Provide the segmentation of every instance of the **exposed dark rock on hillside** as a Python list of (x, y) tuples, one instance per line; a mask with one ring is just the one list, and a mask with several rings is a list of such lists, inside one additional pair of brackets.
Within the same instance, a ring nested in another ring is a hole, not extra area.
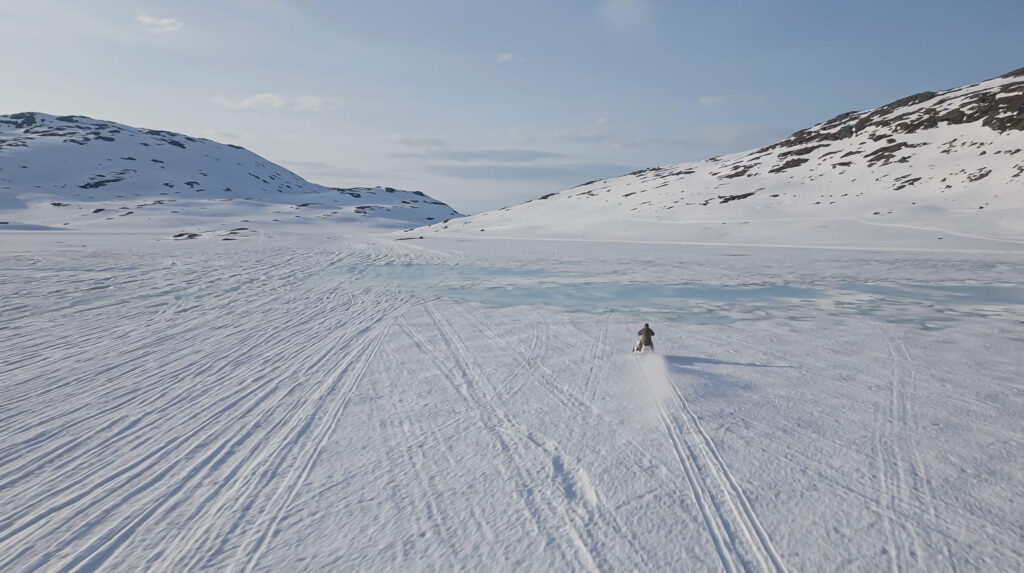
[[(683, 164), (642, 169), (617, 178), (589, 181), (571, 190), (545, 195), (543, 204), (533, 201), (431, 228), (434, 232), (475, 234), (482, 228), (494, 234), (587, 238), (592, 236), (648, 240), (674, 239), (677, 233), (700, 243), (708, 233), (719, 238), (732, 235), (742, 243), (757, 235), (749, 231), (727, 231), (726, 227), (763, 223), (772, 232), (822, 228), (831, 233), (858, 228), (858, 223), (922, 230), (944, 225), (974, 236), (997, 236), (1010, 243), (1024, 242), (1024, 100), (1024, 72), (1023, 68), (1002, 76), (955, 89), (919, 92), (868, 111), (845, 112), (760, 149)], [(798, 241), (812, 240), (816, 235), (797, 233)]]
[(766, 151), (784, 147), (798, 147), (813, 143), (820, 143), (817, 147), (852, 137), (867, 130), (872, 131), (875, 138), (882, 139), (898, 134), (906, 134), (937, 127), (941, 124), (964, 124), (977, 122), (998, 132), (1013, 130), (1024, 130), (1024, 68), (999, 77), (1005, 79), (1022, 78), (988, 90), (970, 92), (971, 86), (938, 92), (923, 92), (903, 98), (868, 112), (846, 112), (811, 128), (799, 131), (783, 141), (761, 149)]
[[(417, 191), (401, 191), (391, 188), (359, 188), (335, 190), (315, 184), (236, 145), (227, 145), (164, 130), (142, 129), (76, 115), (55, 116), (31, 111), (0, 117), (0, 208), (3, 219), (28, 224), (75, 227), (119, 220), (161, 222), (191, 218), (203, 222), (217, 217), (230, 226), (233, 211), (258, 211), (271, 214), (266, 222), (280, 222), (281, 209), (300, 204), (312, 206), (289, 216), (289, 223), (338, 223), (364, 220), (383, 225), (419, 224), (460, 215), (445, 204)], [(133, 208), (128, 197), (150, 198)], [(164, 200), (178, 203), (163, 208)], [(56, 211), (54, 205), (70, 207)], [(47, 209), (33, 208), (45, 204)]]

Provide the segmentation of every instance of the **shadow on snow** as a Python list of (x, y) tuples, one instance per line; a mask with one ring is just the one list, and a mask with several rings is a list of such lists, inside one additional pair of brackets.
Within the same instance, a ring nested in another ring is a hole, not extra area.
[(791, 368), (791, 366), (784, 366), (724, 361), (715, 359), (696, 357), (666, 355), (665, 358), (667, 363), (673, 368), (689, 371), (693, 369), (688, 368), (699, 364), (722, 365), (767, 368)]

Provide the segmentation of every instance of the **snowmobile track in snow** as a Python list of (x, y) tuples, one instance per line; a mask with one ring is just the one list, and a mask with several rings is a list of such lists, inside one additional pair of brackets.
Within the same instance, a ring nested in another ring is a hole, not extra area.
[[(917, 374), (911, 355), (903, 343), (890, 337), (875, 323), (868, 321), (886, 347), (891, 363), (891, 371), (884, 408), (879, 408), (875, 427), (880, 429), (875, 440), (877, 473), (879, 488), (886, 511), (880, 516), (884, 521), (890, 544), (888, 550), (891, 570), (897, 572), (926, 569), (935, 570), (937, 563), (928, 563), (929, 558), (942, 558), (951, 570), (956, 569), (947, 537), (936, 534), (935, 527), (939, 519), (926, 468), (915, 444), (908, 444), (919, 431), (916, 427), (913, 399), (907, 395), (916, 386)], [(923, 547), (919, 532), (928, 536), (930, 549)], [(922, 519), (929, 524), (928, 528), (913, 527), (911, 523), (920, 523)], [(907, 513), (920, 513), (914, 520), (907, 517)]]
[[(638, 263), (630, 245), (602, 263), (603, 250), (554, 256), (547, 245), (503, 245), (518, 258), (505, 259), (501, 242), (453, 243), (451, 252), (372, 238), (288, 237), (242, 244), (124, 244), (121, 238), (75, 236), (100, 247), (63, 243), (70, 234), (24, 241), (0, 261), (0, 571), (86, 571), (474, 570), (721, 570), (739, 573), (797, 570), (945, 571), (1012, 570), (1022, 557), (1020, 516), (1010, 501), (1019, 488), (1020, 428), (1021, 323), (1002, 316), (938, 315), (930, 306), (842, 297), (772, 306), (715, 300), (655, 320), (662, 351), (686, 355), (627, 354), (636, 315), (617, 308), (637, 298), (609, 283), (610, 309), (578, 308), (572, 289), (585, 293)], [(805, 275), (805, 261), (779, 254), (749, 279), (751, 259), (731, 268), (718, 253), (681, 255), (674, 247), (651, 259), (683, 266), (650, 265), (654, 282), (692, 271), (692, 278), (756, 287)], [(987, 275), (986, 285), (1016, 284), (1017, 260), (965, 261), (950, 277)], [(909, 260), (910, 278), (928, 280), (949, 261), (928, 258)], [(862, 266), (881, 279), (908, 260), (871, 255)], [(847, 277), (846, 262), (864, 258), (843, 253), (825, 261), (830, 273)]]
[[(535, 322), (535, 328), (530, 347), (526, 349), (512, 342), (505, 347), (524, 357), (523, 365), (529, 363), (530, 373), (541, 370), (529, 379), (548, 393), (574, 418), (595, 419), (607, 424), (608, 420), (594, 405), (574, 394), (556, 380), (557, 375), (544, 365), (547, 361), (540, 354), (540, 350), (552, 353), (556, 337), (552, 336), (550, 322), (541, 320)], [(609, 507), (595, 494), (588, 504), (576, 504), (566, 512), (567, 518), (577, 523), (578, 530), (587, 534), (588, 544), (595, 546), (599, 544), (596, 533), (590, 529), (596, 527), (609, 530), (611, 535), (624, 541), (637, 562), (650, 568), (650, 563), (638, 539), (622, 525), (613, 508)], [(565, 456), (553, 441), (543, 441), (532, 434), (527, 434), (529, 441), (552, 457), (552, 466), (563, 490), (573, 494), (568, 496), (572, 502), (576, 497), (573, 477), (566, 471)], [(604, 320), (601, 331), (595, 339), (586, 358), (589, 365), (587, 382), (581, 386), (581, 391), (586, 391), (598, 368), (598, 354), (603, 350), (608, 351), (605, 342), (607, 335), (608, 319)], [(504, 338), (485, 322), (471, 321), (490, 340), (499, 341)], [(640, 446), (631, 440), (626, 441), (642, 455), (653, 460)], [(523, 368), (519, 367), (504, 383), (510, 382)]]
[[(332, 288), (305, 299), (287, 294), (295, 279), (296, 264), (287, 260), (261, 265), (262, 289), (242, 288), (255, 275), (233, 270), (183, 276), (186, 290), (205, 290), (204, 303), (224, 307), (211, 325), (203, 314), (189, 312), (176, 303), (164, 306), (142, 329), (111, 329), (92, 319), (115, 308), (144, 313), (152, 298), (121, 299), (116, 306), (95, 298), (62, 321), (58, 337), (36, 332), (10, 339), (10, 348), (46, 356), (30, 377), (22, 373), (23, 359), (0, 364), (14, 383), (3, 387), (5, 397), (23, 389), (12, 415), (38, 404), (54, 403), (44, 416), (8, 415), (2, 423), (6, 437), (0, 453), (0, 486), (7, 495), (21, 493), (43, 479), (52, 480), (47, 497), (0, 516), (0, 545), (14, 549), (0, 556), (0, 568), (50, 568), (61, 572), (99, 569), (141, 530), (158, 520), (180, 519), (190, 526), (172, 530), (168, 550), (155, 552), (146, 566), (152, 570), (186, 570), (216, 565), (233, 552), (232, 563), (251, 571), (257, 564), (384, 337), (388, 326), (413, 300), (385, 289), (359, 295)], [(294, 310), (272, 328), (250, 333), (247, 323), (233, 320), (248, 309), (245, 302), (275, 299)], [(59, 350), (73, 336), (98, 341), (74, 357), (89, 365), (72, 376), (58, 376)], [(88, 293), (104, 291), (119, 268), (111, 267), (68, 283), (41, 283)], [(131, 268), (117, 279), (119, 287), (146, 279), (146, 268)], [(167, 435), (143, 431), (150, 425), (177, 422), (184, 426)], [(30, 553), (32, 540), (49, 537), (51, 549)], [(227, 355), (217, 350), (233, 339), (246, 341)], [(47, 374), (51, 367), (56, 384), (26, 384)], [(307, 262), (312, 267), (338, 259), (327, 254)], [(104, 456), (121, 451), (121, 463), (106, 465)], [(198, 346), (177, 346), (172, 342), (198, 337)], [(195, 384), (200, 380), (231, 380), (231, 384)], [(280, 344), (282, 333), (292, 333), (293, 344)], [(172, 384), (146, 384), (147, 379), (177, 381)], [(82, 415), (81, 402), (98, 405)], [(44, 289), (35, 296), (53, 296)]]
[[(643, 363), (647, 358), (635, 355), (634, 359), (649, 391), (660, 412), (662, 422), (690, 488), (690, 492), (711, 537), (722, 566), (727, 571), (766, 571), (787, 572), (786, 568), (742, 489), (737, 483), (714, 443), (691, 410), (670, 376), (666, 374), (661, 382), (671, 388), (672, 401), (676, 407), (676, 412), (672, 412), (655, 390)], [(659, 355), (648, 357), (663, 361)]]
[(569, 555), (577, 555), (581, 563), (591, 570), (598, 570), (598, 562), (588, 546), (582, 541), (581, 532), (574, 523), (570, 521), (561, 509), (561, 505), (542, 490), (531, 486), (536, 479), (523, 464), (526, 434), (493, 399), (498, 392), (481, 368), (474, 361), (471, 353), (445, 318), (428, 305), (426, 309), (439, 334), (446, 354), (451, 360), (449, 381), (453, 387), (475, 410), (482, 424), (497, 443), (507, 462), (506, 466), (512, 473), (517, 485), (516, 491), (522, 504), (540, 533), (560, 529), (568, 533), (568, 545), (562, 536), (553, 536), (566, 564), (576, 563)]

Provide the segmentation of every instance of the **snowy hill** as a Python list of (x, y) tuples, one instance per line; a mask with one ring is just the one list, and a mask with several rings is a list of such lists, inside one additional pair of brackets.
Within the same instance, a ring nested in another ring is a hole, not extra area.
[(627, 240), (799, 244), (932, 246), (968, 237), (1024, 242), (1024, 68), (994, 79), (946, 91), (920, 93), (869, 111), (844, 113), (765, 148), (694, 162), (642, 170), (614, 179), (594, 181), (520, 205), (432, 227), (426, 231), (462, 235)]
[(39, 113), (21, 113), (0, 117), (0, 228), (81, 228), (113, 230), (165, 228), (183, 238), (210, 232), (226, 234), (235, 229), (234, 239), (267, 224), (333, 224), (361, 221), (389, 227), (405, 227), (458, 216), (450, 207), (423, 194), (386, 188), (333, 189), (313, 184), (243, 148), (170, 132), (135, 128), (79, 116), (55, 116)]

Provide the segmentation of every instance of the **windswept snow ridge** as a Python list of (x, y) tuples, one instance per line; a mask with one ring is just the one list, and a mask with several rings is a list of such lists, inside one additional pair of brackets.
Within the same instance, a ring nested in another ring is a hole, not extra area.
[(39, 113), (22, 113), (0, 117), (0, 230), (32, 226), (113, 231), (166, 229), (180, 239), (214, 236), (234, 239), (250, 236), (258, 228), (363, 222), (392, 228), (424, 224), (460, 216), (447, 205), (421, 193), (379, 187), (335, 189), (309, 183), (295, 174), (240, 147), (165, 131), (141, 129), (79, 116), (55, 116)]
[(594, 181), (523, 204), (414, 231), (461, 235), (727, 243), (854, 246), (911, 246), (942, 249), (958, 238), (987, 238), (1024, 245), (1024, 69), (981, 83), (945, 91), (916, 94), (871, 111), (845, 113), (765, 148), (691, 163), (645, 169), (614, 179)]

